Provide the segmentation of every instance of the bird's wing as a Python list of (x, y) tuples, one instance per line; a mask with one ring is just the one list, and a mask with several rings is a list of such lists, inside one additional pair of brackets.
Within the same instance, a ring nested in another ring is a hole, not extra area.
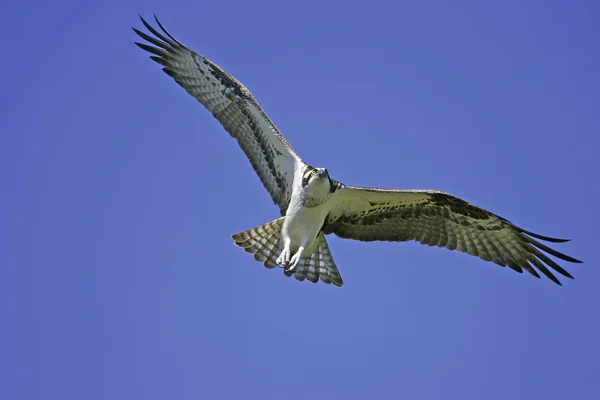
[(151, 59), (164, 66), (163, 71), (172, 77), (182, 87), (210, 111), (232, 137), (236, 139), (267, 190), (283, 214), (289, 205), (296, 166), (303, 162), (272, 122), (246, 87), (214, 63), (183, 45), (167, 32), (156, 18), (162, 33), (148, 24), (144, 19), (140, 17), (144, 25), (154, 36), (142, 32), (134, 28), (135, 33), (153, 46), (143, 43), (136, 43), (136, 45), (152, 54)]
[(523, 269), (540, 278), (534, 267), (556, 283), (561, 284), (547, 266), (567, 277), (572, 278), (570, 274), (540, 250), (563, 260), (577, 263), (581, 262), (546, 246), (535, 239), (558, 243), (569, 241), (542, 236), (525, 230), (490, 212), (449, 194), (437, 191), (399, 190), (377, 189), (345, 186), (338, 191), (336, 204), (327, 218), (323, 229), (326, 234), (333, 233), (342, 238), (366, 241), (417, 241), (423, 244), (457, 250), (512, 269), (521, 273)]

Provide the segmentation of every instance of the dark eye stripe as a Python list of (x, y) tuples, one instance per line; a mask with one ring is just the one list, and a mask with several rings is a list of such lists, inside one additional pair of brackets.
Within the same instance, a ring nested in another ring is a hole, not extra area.
[(302, 187), (306, 187), (310, 178), (316, 173), (316, 169), (312, 168), (313, 167), (308, 167), (303, 176), (302, 183)]

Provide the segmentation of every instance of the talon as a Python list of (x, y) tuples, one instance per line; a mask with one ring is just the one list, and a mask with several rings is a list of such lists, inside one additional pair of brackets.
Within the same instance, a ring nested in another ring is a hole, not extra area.
[(295, 266), (293, 265), (289, 265), (285, 267), (284, 266), (284, 271), (288, 273), (293, 273), (295, 270)]
[(295, 270), (295, 268), (299, 263), (302, 257), (304, 251), (304, 247), (300, 246), (297, 252), (292, 256), (291, 253), (290, 247), (286, 245), (277, 259), (277, 264), (283, 268), (287, 272), (291, 272)]
[(286, 269), (289, 272), (293, 271), (298, 264), (300, 260), (302, 255), (302, 251), (300, 251), (298, 252), (292, 256)]
[(287, 264), (289, 265), (283, 267), (284, 269), (284, 271), (289, 272), (293, 272), (295, 268), (295, 265), (291, 265), (291, 263)]
[(276, 263), (285, 269), (289, 265), (290, 261), (290, 253), (288, 249), (284, 249), (280, 255), (277, 259)]

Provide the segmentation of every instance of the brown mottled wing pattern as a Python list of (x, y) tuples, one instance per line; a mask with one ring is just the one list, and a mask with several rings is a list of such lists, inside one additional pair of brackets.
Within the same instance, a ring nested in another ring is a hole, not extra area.
[(140, 48), (154, 54), (149, 58), (164, 66), (163, 71), (172, 77), (182, 87), (208, 109), (232, 137), (236, 139), (264, 185), (283, 214), (287, 208), (291, 195), (291, 188), (297, 163), (302, 162), (298, 156), (268, 117), (246, 87), (211, 61), (191, 50), (179, 42), (165, 30), (156, 18), (156, 21), (162, 33), (151, 26), (141, 17), (143, 25), (155, 36), (148, 35), (134, 28), (135, 32), (150, 44), (136, 43)]
[(563, 260), (576, 263), (582, 262), (546, 246), (535, 239), (558, 243), (569, 241), (547, 237), (527, 231), (492, 213), (446, 193), (435, 191), (419, 191), (376, 189), (345, 186), (339, 190), (337, 204), (326, 220), (323, 230), (326, 234), (334, 233), (339, 237), (364, 241), (417, 241), (423, 244), (457, 250), (503, 266), (507, 266), (520, 273), (524, 270), (539, 278), (536, 268), (554, 282), (561, 284), (547, 266), (567, 277), (572, 278), (570, 274), (540, 250)]

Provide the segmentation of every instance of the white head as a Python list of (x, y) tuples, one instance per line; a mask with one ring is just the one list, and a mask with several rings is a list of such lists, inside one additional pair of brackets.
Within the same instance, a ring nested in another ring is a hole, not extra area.
[(302, 181), (302, 186), (305, 191), (309, 193), (311, 197), (323, 197), (328, 196), (329, 192), (330, 192), (331, 182), (327, 169), (323, 168), (316, 168), (308, 167), (304, 173)]
[(316, 168), (308, 167), (303, 174), (302, 185), (303, 188), (307, 188), (316, 185), (326, 184), (329, 185), (329, 175), (327, 169), (323, 168)]

